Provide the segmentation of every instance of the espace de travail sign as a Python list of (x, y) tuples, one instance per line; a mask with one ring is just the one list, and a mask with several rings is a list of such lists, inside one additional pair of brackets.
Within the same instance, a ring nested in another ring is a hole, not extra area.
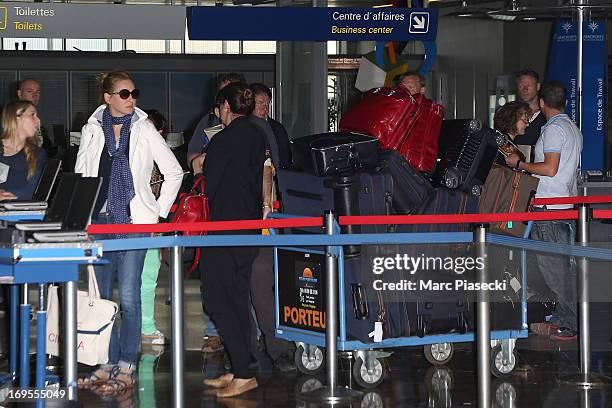
[(212, 7), (189, 7), (187, 13), (189, 39), (194, 40), (268, 40), (291, 41), (403, 41), (408, 40), (435, 41), (437, 32), (437, 9), (375, 8), (267, 7), (262, 8), (248, 7)]
[(85, 4), (41, 3), (9, 3), (1, 2), (0, 7), (0, 37), (75, 38), (126, 38), (149, 39), (184, 39), (185, 29), (186, 8), (182, 6), (154, 5)]

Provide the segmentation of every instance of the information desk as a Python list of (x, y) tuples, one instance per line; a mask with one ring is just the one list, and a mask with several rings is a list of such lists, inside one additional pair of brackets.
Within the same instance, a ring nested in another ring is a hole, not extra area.
[[(25, 388), (29, 387), (29, 345), (30, 335), (29, 330), (30, 308), (27, 297), (27, 284), (65, 283), (64, 299), (64, 352), (65, 357), (64, 376), (70, 399), (76, 399), (76, 382), (77, 368), (76, 349), (77, 345), (76, 308), (78, 270), (79, 264), (98, 263), (102, 257), (102, 245), (94, 242), (79, 242), (81, 243), (27, 244), (17, 244), (0, 247), (0, 283), (11, 285), (10, 319), (11, 323), (10, 350), (10, 369), (14, 379), (17, 374), (17, 343), (18, 339), (17, 320), (18, 308), (20, 312), (20, 345), (19, 350), (20, 362), (19, 373), (20, 387)], [(37, 313), (37, 341), (36, 388), (43, 388), (45, 383), (46, 329), (46, 307), (44, 286), (40, 289), (40, 309)], [(19, 285), (24, 285), (24, 296), (21, 306), (17, 306), (19, 295)]]

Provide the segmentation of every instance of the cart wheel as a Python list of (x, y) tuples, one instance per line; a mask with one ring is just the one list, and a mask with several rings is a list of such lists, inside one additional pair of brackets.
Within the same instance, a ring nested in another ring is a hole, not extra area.
[(323, 387), (323, 383), (319, 378), (310, 376), (301, 376), (296, 382), (295, 387), (295, 391), (296, 395), (300, 395)]
[(491, 349), (491, 372), (494, 376), (499, 378), (507, 376), (511, 374), (516, 367), (517, 359), (517, 353), (513, 350), (510, 354), (509, 360), (505, 361), (503, 359), (503, 355), (501, 345), (498, 345)]
[(451, 391), (454, 384), (454, 379), (452, 371), (448, 367), (434, 366), (430, 366), (426, 372), (425, 377), (425, 381), (428, 391), (429, 399), (429, 406), (442, 407), (451, 407), (452, 405)]
[(352, 370), (353, 376), (358, 385), (364, 388), (373, 388), (379, 385), (383, 380), (384, 370), (382, 362), (378, 359), (373, 359), (373, 369), (369, 370), (368, 369), (362, 359), (363, 358), (357, 358), (353, 366)]
[(324, 364), (324, 355), (321, 349), (317, 346), (309, 346), (312, 352), (309, 354), (302, 345), (297, 347), (294, 357), (294, 361), (298, 370), (304, 374), (314, 375), (322, 371)]
[[(505, 382), (500, 383), (491, 385), (494, 391), (495, 399), (498, 407), (511, 407), (516, 406), (517, 396), (517, 392), (515, 388), (511, 383)], [(500, 379), (496, 381), (501, 381)]]
[(378, 393), (374, 392), (370, 392), (366, 394), (363, 397), (361, 404), (361, 408), (384, 408), (384, 403), (382, 398)]
[(452, 343), (437, 343), (433, 344), (424, 346), (424, 353), (425, 357), (431, 364), (436, 365), (444, 365), (448, 363), (452, 358), (454, 349)]
[(437, 367), (429, 367), (427, 371), (426, 370), (425, 381), (426, 385), (431, 387), (432, 390), (437, 390), (443, 388), (452, 389), (454, 385), (454, 377), (453, 373), (449, 368), (445, 367)]

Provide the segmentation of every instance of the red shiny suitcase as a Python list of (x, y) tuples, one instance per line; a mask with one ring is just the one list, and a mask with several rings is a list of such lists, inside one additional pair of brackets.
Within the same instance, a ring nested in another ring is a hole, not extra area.
[(403, 141), (398, 150), (401, 155), (405, 157), (412, 167), (422, 172), (433, 172), (435, 168), (441, 128), (444, 117), (444, 107), (422, 96), (420, 106), (420, 113), (412, 130)]
[(422, 95), (412, 95), (402, 87), (392, 88), (375, 88), (365, 93), (363, 99), (347, 111), (341, 119), (339, 126), (341, 131), (362, 133), (376, 137), (379, 141), (381, 148), (385, 150), (397, 150), (407, 136), (411, 133), (419, 118)]

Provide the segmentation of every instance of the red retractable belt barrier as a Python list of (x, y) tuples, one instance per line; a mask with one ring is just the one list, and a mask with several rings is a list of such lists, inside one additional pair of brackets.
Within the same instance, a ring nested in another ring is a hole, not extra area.
[(573, 220), (578, 218), (578, 210), (568, 210), (566, 211), (541, 212), (502, 213), (496, 214), (463, 214), (441, 215), (408, 215), (386, 216), (340, 216), (339, 221), (340, 225), (365, 225), (388, 224), (434, 224), (457, 223), (486, 223), (493, 222), (520, 221), (567, 220)]
[(91, 224), (86, 231), (90, 234), (140, 233), (158, 233), (180, 231), (214, 231), (237, 230), (245, 230), (279, 228), (316, 227), (323, 227), (323, 217), (310, 217), (308, 218), (300, 218), (257, 220), (221, 221), (190, 223), (171, 223), (149, 224)]
[(598, 219), (608, 219), (612, 218), (612, 210), (593, 210), (593, 218)]
[(544, 198), (535, 198), (533, 201), (533, 205), (547, 205), (570, 204), (589, 204), (608, 203), (612, 203), (612, 195), (598, 195), (596, 196), (582, 196), (566, 197)]
[[(278, 228), (323, 227), (323, 217), (306, 217), (300, 218), (257, 220), (222, 221), (194, 223), (131, 224), (91, 224), (86, 231), (90, 234), (141, 233), (159, 233), (181, 231), (207, 231), (244, 230)], [(571, 209), (558, 211), (485, 214), (401, 215), (381, 216), (339, 216), (339, 225), (411, 224), (477, 223), (517, 221), (574, 220), (578, 218), (578, 211)], [(589, 204), (612, 203), (612, 195), (602, 195), (598, 196), (586, 196), (543, 198), (537, 198), (533, 200), (533, 205), (582, 204)], [(612, 218), (612, 210), (593, 210), (593, 218)]]

